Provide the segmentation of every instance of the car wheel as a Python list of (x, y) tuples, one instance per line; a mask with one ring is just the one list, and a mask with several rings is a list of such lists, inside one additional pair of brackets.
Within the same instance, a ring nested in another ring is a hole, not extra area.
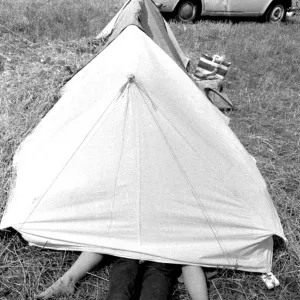
[(271, 4), (267, 10), (266, 14), (265, 15), (265, 21), (273, 23), (277, 23), (285, 20), (287, 9), (284, 5), (278, 2), (275, 2)]
[(183, 0), (181, 1), (180, 1), (176, 9), (176, 19), (177, 21), (186, 22), (192, 22), (196, 21), (201, 10), (201, 5), (200, 0), (196, 1), (197, 0)]

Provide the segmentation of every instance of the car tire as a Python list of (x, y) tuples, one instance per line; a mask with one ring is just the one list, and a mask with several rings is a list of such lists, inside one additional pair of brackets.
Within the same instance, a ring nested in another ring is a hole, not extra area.
[(284, 21), (286, 16), (287, 11), (287, 7), (282, 3), (278, 1), (274, 1), (276, 2), (271, 3), (266, 12), (264, 18), (265, 21), (272, 23), (278, 23)]
[(200, 14), (201, 10), (201, 1), (199, 0), (181, 0), (178, 4), (176, 8), (175, 17), (176, 20), (180, 22), (186, 22), (184, 23), (191, 22), (195, 22), (198, 18)]

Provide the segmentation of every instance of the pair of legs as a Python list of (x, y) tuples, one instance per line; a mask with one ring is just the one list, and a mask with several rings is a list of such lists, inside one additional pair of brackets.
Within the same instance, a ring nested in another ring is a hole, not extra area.
[[(82, 252), (76, 261), (72, 266), (66, 273), (47, 289), (43, 292), (37, 295), (35, 295), (35, 299), (49, 299), (55, 296), (74, 293), (75, 288), (75, 284), (83, 277), (103, 259), (103, 255), (97, 253), (89, 252)], [(208, 295), (206, 281), (204, 273), (201, 267), (195, 266), (182, 266), (182, 270), (183, 280), (187, 290), (192, 300), (208, 300)], [(110, 280), (111, 283), (114, 280)]]
[(170, 298), (173, 286), (175, 285), (178, 272), (178, 266), (176, 265), (153, 262), (141, 262), (137, 260), (122, 258), (118, 258), (113, 262), (113, 266), (110, 274), (109, 287), (109, 291), (106, 300), (129, 300), (133, 299), (146, 300), (166, 300)]

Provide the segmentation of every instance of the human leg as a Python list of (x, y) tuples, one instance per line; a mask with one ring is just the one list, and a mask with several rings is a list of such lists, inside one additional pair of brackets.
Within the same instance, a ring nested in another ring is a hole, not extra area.
[(136, 282), (139, 270), (139, 261), (131, 259), (121, 258), (117, 258), (114, 262), (110, 273), (109, 282), (109, 291), (106, 300), (130, 300), (135, 293), (136, 289)]
[(39, 294), (34, 296), (35, 299), (48, 299), (59, 295), (70, 294), (74, 293), (75, 288), (75, 284), (83, 277), (102, 260), (103, 256), (102, 254), (90, 252), (82, 252), (78, 258), (68, 271), (60, 278), (47, 289), (43, 292)]
[(186, 288), (192, 300), (208, 300), (208, 295), (206, 279), (205, 275), (202, 268), (199, 266), (191, 266), (185, 265), (187, 266), (182, 266), (182, 270), (183, 280)]
[(176, 283), (176, 279), (178, 275), (178, 267), (177, 265), (162, 263), (150, 262), (146, 262), (145, 270), (143, 278), (142, 288), (141, 289), (140, 300), (166, 300), (170, 298), (172, 293), (172, 289)]

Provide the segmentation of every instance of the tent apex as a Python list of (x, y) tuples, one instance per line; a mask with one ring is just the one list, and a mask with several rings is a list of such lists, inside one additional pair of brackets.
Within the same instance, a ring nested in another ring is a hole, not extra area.
[(128, 83), (136, 82), (135, 81), (135, 75), (134, 74), (130, 74), (126, 77), (128, 78)]
[(127, 80), (122, 86), (120, 89), (120, 94), (124, 94), (123, 93), (129, 84), (136, 83), (136, 79), (135, 74), (132, 73), (127, 75)]

